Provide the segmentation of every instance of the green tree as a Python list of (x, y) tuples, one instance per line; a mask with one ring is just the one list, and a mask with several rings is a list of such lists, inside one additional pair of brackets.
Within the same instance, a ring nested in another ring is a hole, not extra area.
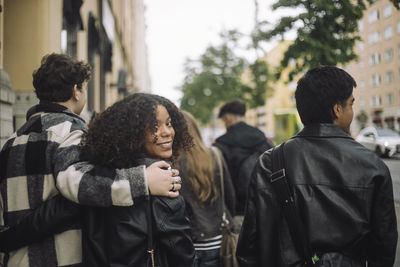
[[(257, 41), (269, 41), (274, 38), (284, 38), (284, 34), (292, 30), (297, 31), (297, 36), (293, 44), (289, 46), (282, 59), (280, 68), (277, 71), (277, 78), (283, 69), (287, 67), (292, 60), (296, 65), (289, 75), (290, 81), (298, 73), (321, 64), (326, 65), (334, 65), (347, 63), (357, 58), (354, 49), (355, 42), (360, 39), (358, 32), (358, 22), (362, 17), (368, 3), (376, 2), (377, 0), (285, 0), (279, 0), (272, 5), (272, 9), (289, 8), (299, 10), (298, 14), (294, 16), (283, 16), (272, 29), (264, 29), (269, 24), (265, 21), (260, 23), (259, 29), (255, 34), (253, 38)], [(399, 0), (390, 0), (396, 8), (399, 8)]]
[(271, 93), (272, 89), (270, 85), (274, 78), (271, 74), (267, 64), (264, 60), (257, 59), (254, 63), (249, 66), (250, 72), (251, 84), (243, 87), (242, 98), (248, 103), (251, 108), (255, 108), (261, 106), (265, 104), (266, 96), (267, 93)]
[(267, 79), (267, 67), (265, 63), (257, 61), (249, 67), (255, 73), (251, 75), (252, 84), (248, 85), (244, 84), (241, 80), (241, 76), (248, 65), (244, 58), (237, 54), (240, 49), (239, 42), (242, 38), (242, 34), (234, 30), (220, 33), (222, 44), (218, 46), (209, 46), (199, 60), (187, 60), (185, 64), (185, 76), (183, 84), (181, 88), (183, 95), (180, 105), (182, 109), (186, 110), (193, 114), (200, 122), (204, 124), (210, 121), (213, 110), (221, 103), (234, 98), (242, 99), (248, 102), (251, 107), (253, 107), (264, 104)]
[[(242, 34), (234, 30), (220, 33), (222, 44), (218, 46), (209, 46), (201, 56), (199, 60), (187, 60), (185, 64), (185, 76), (183, 84), (181, 88), (183, 95), (180, 105), (182, 109), (186, 110), (193, 114), (201, 123), (205, 124), (210, 121), (213, 110), (221, 103), (234, 98), (244, 99), (248, 103), (250, 107), (255, 107), (264, 104), (269, 72), (266, 64), (261, 61), (257, 61), (249, 66), (244, 58), (237, 54), (240, 49), (239, 42), (242, 38)], [(241, 81), (241, 76), (246, 68), (250, 68), (251, 84), (247, 85)]]

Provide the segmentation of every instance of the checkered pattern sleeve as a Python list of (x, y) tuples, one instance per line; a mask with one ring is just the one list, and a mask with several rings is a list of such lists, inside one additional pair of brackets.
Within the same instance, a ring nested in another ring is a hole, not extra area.
[(112, 169), (93, 165), (88, 162), (82, 161), (78, 145), (80, 143), (83, 133), (81, 130), (73, 130), (68, 134), (63, 136), (62, 140), (59, 140), (59, 145), (55, 153), (54, 162), (54, 177), (56, 177), (56, 186), (63, 196), (77, 203), (93, 206), (101, 206), (105, 207), (112, 206), (128, 206), (133, 205), (133, 199), (141, 196), (148, 195), (147, 183), (144, 165), (137, 167), (126, 169)]

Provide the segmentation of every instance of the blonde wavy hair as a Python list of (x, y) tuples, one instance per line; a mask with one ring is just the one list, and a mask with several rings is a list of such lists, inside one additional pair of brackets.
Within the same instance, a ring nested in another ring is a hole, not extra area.
[(214, 167), (215, 167), (213, 158), (203, 142), (200, 129), (195, 118), (189, 113), (185, 111), (182, 111), (183, 114), (188, 126), (189, 132), (193, 139), (194, 145), (189, 152), (184, 153), (187, 160), (187, 165), (186, 167), (188, 175), (188, 179), (192, 185), (193, 193), (201, 205), (207, 202), (212, 203), (217, 199), (218, 191), (215, 182)]

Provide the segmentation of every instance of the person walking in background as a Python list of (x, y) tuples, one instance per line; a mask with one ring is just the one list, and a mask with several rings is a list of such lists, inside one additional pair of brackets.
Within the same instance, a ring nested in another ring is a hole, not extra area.
[[(83, 248), (83, 258), (85, 266), (95, 267), (110, 266), (130, 267), (143, 266), (158, 266), (191, 267), (194, 263), (194, 250), (190, 234), (190, 224), (185, 215), (185, 203), (182, 195), (175, 198), (155, 196), (148, 198), (134, 198), (135, 205), (129, 207), (85, 208), (82, 214), (84, 247)], [(89, 126), (89, 130), (82, 143), (82, 149), (83, 157), (93, 164), (97, 164), (111, 168), (129, 168), (141, 165), (148, 166), (156, 161), (163, 160), (172, 164), (178, 156), (180, 151), (186, 151), (192, 147), (192, 139), (189, 133), (184, 117), (172, 102), (161, 96), (141, 93), (136, 93), (125, 98), (98, 115)], [(177, 177), (175, 183), (171, 185), (170, 190), (180, 189), (181, 178)], [(100, 170), (100, 175), (104, 176), (103, 180), (108, 180), (107, 173)]]
[(228, 169), (224, 164), (223, 177), (225, 193), (225, 200), (221, 199), (221, 193), (220, 172), (214, 153), (204, 145), (199, 127), (194, 117), (186, 111), (182, 111), (185, 119), (188, 124), (189, 132), (193, 138), (194, 146), (191, 150), (182, 154), (180, 159), (177, 164), (183, 183), (181, 193), (185, 200), (186, 206), (186, 211), (189, 218), (192, 231), (192, 237), (196, 253), (196, 267), (219, 267), (221, 239), (222, 203), (224, 201), (229, 212), (235, 213), (235, 195), (234, 190)]
[[(27, 113), (27, 122), (8, 139), (0, 153), (0, 222), (4, 223), (1, 228), (10, 228), (1, 232), (0, 246), (2, 250), (8, 252), (3, 264), (10, 267), (19, 266), (80, 266), (82, 259), (81, 225), (79, 223), (79, 207), (70, 200), (80, 204), (96, 206), (129, 206), (134, 204), (134, 199), (148, 194), (148, 186), (152, 194), (177, 197), (179, 192), (169, 192), (174, 179), (172, 172), (160, 169), (169, 165), (164, 162), (156, 163), (146, 169), (142, 166), (116, 169), (92, 165), (82, 160), (78, 145), (87, 129), (85, 122), (79, 115), (83, 109), (86, 102), (86, 84), (91, 75), (90, 65), (63, 54), (50, 54), (43, 57), (40, 67), (33, 73), (33, 85), (40, 103), (32, 107)], [(99, 176), (99, 169), (102, 173), (107, 172), (108, 179)]]
[(297, 109), (304, 127), (301, 131), (282, 146), (283, 159), (286, 178), (278, 177), (272, 174), (273, 161), (271, 148), (259, 158), (251, 179), (245, 217), (239, 239), (237, 253), (237, 258), (241, 267), (272, 266), (276, 267), (287, 266), (304, 266), (305, 261), (311, 262), (311, 255), (308, 259), (304, 252), (297, 248), (297, 244), (303, 242), (294, 236), (295, 230), (286, 218), (288, 208), (280, 198), (279, 192), (275, 191), (277, 183), (287, 180), (296, 211), (305, 236), (306, 243), (317, 266), (367, 266), (375, 266), (386, 267), (393, 266), (398, 237), (391, 176), (387, 167), (380, 158), (350, 137), (350, 127), (353, 117), (353, 88), (357, 86), (355, 80), (342, 69), (331, 66), (320, 66), (308, 71), (298, 82), (295, 94)]
[(236, 196), (236, 215), (235, 219), (236, 231), (240, 228), (244, 212), (244, 208), (247, 194), (247, 189), (251, 173), (257, 159), (262, 153), (273, 146), (267, 139), (263, 132), (256, 128), (249, 125), (244, 122), (244, 118), (246, 111), (246, 104), (240, 100), (233, 100), (226, 103), (221, 107), (218, 115), (224, 122), (227, 132), (223, 135), (217, 138), (214, 145), (220, 149), (227, 164), (235, 190)]

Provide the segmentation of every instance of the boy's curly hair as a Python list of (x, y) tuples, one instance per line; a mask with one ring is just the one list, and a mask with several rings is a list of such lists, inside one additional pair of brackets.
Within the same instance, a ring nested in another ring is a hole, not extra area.
[(145, 138), (148, 131), (155, 133), (157, 124), (155, 110), (158, 105), (164, 106), (167, 110), (171, 119), (175, 132), (172, 161), (177, 158), (181, 149), (188, 150), (193, 144), (192, 137), (190, 136), (186, 122), (181, 112), (172, 102), (165, 98), (157, 95), (142, 93), (136, 93), (125, 98), (117, 102), (103, 112), (96, 116), (89, 125), (88, 133), (84, 136), (81, 147), (85, 159), (95, 164), (116, 168), (124, 168), (131, 167), (134, 160), (146, 157), (145, 142)]
[(89, 81), (91, 77), (91, 67), (86, 63), (77, 60), (67, 55), (53, 53), (44, 56), (41, 62), (41, 66), (33, 72), (33, 85), (35, 89), (35, 92), (38, 98), (43, 101), (62, 102), (68, 101), (72, 96), (74, 84), (76, 84), (79, 89), (82, 89), (83, 83)]

